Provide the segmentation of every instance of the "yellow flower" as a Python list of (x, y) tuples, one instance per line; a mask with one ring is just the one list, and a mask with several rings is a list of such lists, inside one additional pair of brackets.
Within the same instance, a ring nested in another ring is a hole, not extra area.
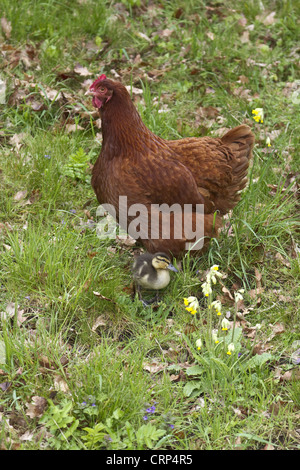
[(224, 317), (221, 323), (222, 329), (222, 331), (227, 331), (230, 326), (230, 322), (225, 318)]
[(216, 284), (217, 280), (217, 277), (222, 277), (222, 275), (219, 271), (218, 273), (218, 265), (213, 265), (209, 270), (206, 276), (206, 282), (205, 282), (201, 285), (203, 293), (207, 298), (212, 292), (211, 283)]
[(205, 282), (201, 285), (203, 293), (207, 298), (212, 292), (211, 286), (209, 282)]
[(219, 271), (218, 273), (218, 267), (217, 265), (213, 265), (208, 273), (206, 277), (206, 281), (210, 284), (212, 281), (214, 285), (215, 283), (216, 285), (217, 279), (218, 277), (222, 277), (222, 275)]
[(245, 292), (244, 289), (242, 289), (238, 290), (238, 291), (234, 293), (235, 301), (236, 303), (241, 300), (243, 300), (243, 295), (241, 295)]
[(218, 344), (219, 342), (218, 338), (217, 337), (217, 331), (212, 331), (212, 340), (216, 343), (214, 344)]
[(263, 123), (264, 117), (264, 112), (263, 108), (257, 108), (253, 110), (252, 109), (253, 118), (255, 121), (259, 123), (259, 122)]
[(234, 343), (230, 343), (228, 346), (228, 348), (227, 355), (231, 355), (232, 353), (235, 349)]
[(222, 306), (220, 301), (218, 300), (214, 301), (213, 301), (211, 305), (215, 308), (216, 311), (218, 316), (221, 315), (221, 310)]
[(266, 143), (268, 147), (271, 147), (271, 142), (270, 137), (267, 137), (266, 139)]
[(196, 342), (196, 346), (198, 350), (200, 350), (202, 346), (202, 342), (201, 339), (198, 339)]
[(196, 313), (196, 309), (195, 311), (192, 307), (186, 307), (186, 310), (192, 314), (194, 315)]
[(186, 310), (190, 312), (192, 315), (196, 314), (198, 309), (199, 309), (199, 303), (197, 298), (193, 296), (191, 296), (187, 298), (184, 298), (184, 302)]

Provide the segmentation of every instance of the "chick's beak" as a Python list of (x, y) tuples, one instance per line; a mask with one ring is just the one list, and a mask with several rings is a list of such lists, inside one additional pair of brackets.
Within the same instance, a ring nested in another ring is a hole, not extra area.
[(179, 272), (174, 266), (174, 265), (170, 263), (167, 267), (167, 269), (168, 269), (175, 272)]

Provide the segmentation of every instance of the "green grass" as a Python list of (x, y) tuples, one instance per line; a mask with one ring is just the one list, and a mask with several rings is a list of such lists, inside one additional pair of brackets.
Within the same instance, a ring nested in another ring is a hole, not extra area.
[[(172, 1), (162, 4), (155, 1), (89, 2), (2, 2), (1, 16), (11, 28), (2, 23), (0, 50), (0, 77), (7, 85), (6, 101), (0, 105), (0, 312), (0, 443), (1, 449), (161, 449), (174, 450), (261, 449), (268, 445), (276, 449), (299, 449), (299, 353), (299, 203), (297, 191), (299, 164), (299, 84), (297, 80), (299, 56), (299, 6), (297, 1), (263, 1), (238, 2)], [(217, 135), (220, 128), (229, 128), (244, 122), (251, 126), (256, 137), (253, 162), (249, 172), (249, 183), (239, 204), (225, 221), (219, 239), (212, 241), (209, 251), (198, 259), (182, 259), (180, 274), (173, 276), (159, 307), (146, 309), (133, 297), (130, 267), (135, 249), (111, 240), (99, 240), (95, 229), (97, 201), (89, 183), (90, 169), (99, 154), (101, 143), (97, 121), (86, 112), (93, 111), (82, 82), (101, 73), (113, 78), (119, 73), (124, 83), (143, 90), (143, 95), (132, 95), (146, 125), (154, 132), (169, 139), (191, 136)], [(201, 288), (207, 268), (217, 263), (225, 278), (214, 286), (212, 296), (224, 302), (222, 310), (233, 321), (235, 309), (225, 290), (245, 289), (240, 319), (233, 357), (209, 345), (210, 317), (215, 328), (217, 320), (208, 307)], [(184, 310), (183, 297), (197, 296), (200, 306), (196, 318)], [(264, 108), (264, 124), (257, 124), (252, 118), (253, 108)], [(198, 338), (204, 339), (200, 353), (194, 345)], [(78, 64), (89, 73), (75, 71)], [(204, 112), (213, 108), (213, 118)], [(269, 135), (271, 148), (265, 143)]]

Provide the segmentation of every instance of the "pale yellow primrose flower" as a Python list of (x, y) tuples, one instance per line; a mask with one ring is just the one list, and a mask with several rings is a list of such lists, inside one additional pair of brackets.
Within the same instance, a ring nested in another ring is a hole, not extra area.
[(266, 139), (266, 143), (268, 147), (271, 147), (271, 141), (269, 135)]
[(212, 340), (216, 343), (214, 344), (218, 344), (219, 342), (217, 335), (217, 331), (212, 331)]
[(253, 110), (252, 109), (253, 118), (255, 121), (259, 123), (259, 122), (263, 123), (264, 117), (264, 112), (263, 108), (257, 108)]
[(235, 349), (234, 343), (230, 343), (228, 346), (228, 348), (227, 355), (231, 355), (232, 353)]
[(217, 313), (217, 315), (221, 315), (221, 310), (222, 306), (220, 301), (218, 300), (214, 301), (213, 301), (211, 305), (212, 306), (214, 307)]
[(196, 310), (191, 307), (186, 307), (186, 310), (192, 314), (193, 315), (195, 315), (197, 312), (197, 310)]
[(243, 300), (243, 295), (241, 295), (245, 292), (244, 289), (242, 289), (238, 290), (238, 291), (234, 293), (235, 301), (236, 303), (241, 300)]
[(184, 303), (186, 307), (186, 310), (190, 312), (190, 313), (194, 315), (197, 311), (199, 308), (199, 303), (197, 298), (193, 296), (191, 296), (187, 298), (184, 298)]
[(203, 293), (207, 298), (212, 292), (211, 286), (209, 282), (205, 282), (201, 285)]
[(215, 265), (211, 267), (209, 273), (207, 275), (206, 279), (209, 284), (212, 280), (213, 284), (216, 284), (217, 280), (217, 277), (222, 277), (222, 275), (219, 271), (218, 273), (218, 267), (219, 266)]
[(198, 339), (196, 342), (196, 346), (198, 350), (200, 350), (202, 346), (202, 342), (201, 339)]
[(214, 265), (209, 269), (212, 270), (218, 271), (219, 267), (218, 265)]
[(206, 282), (205, 282), (201, 285), (203, 293), (207, 298), (212, 292), (211, 283), (212, 281), (215, 285), (217, 281), (217, 277), (222, 277), (222, 274), (218, 272), (218, 265), (213, 265), (206, 276)]
[(230, 322), (225, 318), (223, 318), (221, 324), (223, 332), (224, 331), (228, 330), (230, 326)]

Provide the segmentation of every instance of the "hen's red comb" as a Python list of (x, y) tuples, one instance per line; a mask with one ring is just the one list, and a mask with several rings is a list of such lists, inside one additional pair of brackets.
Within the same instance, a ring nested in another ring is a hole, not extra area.
[(95, 80), (90, 87), (90, 89), (94, 89), (97, 84), (102, 81), (106, 79), (107, 78), (105, 74), (103, 74)]

